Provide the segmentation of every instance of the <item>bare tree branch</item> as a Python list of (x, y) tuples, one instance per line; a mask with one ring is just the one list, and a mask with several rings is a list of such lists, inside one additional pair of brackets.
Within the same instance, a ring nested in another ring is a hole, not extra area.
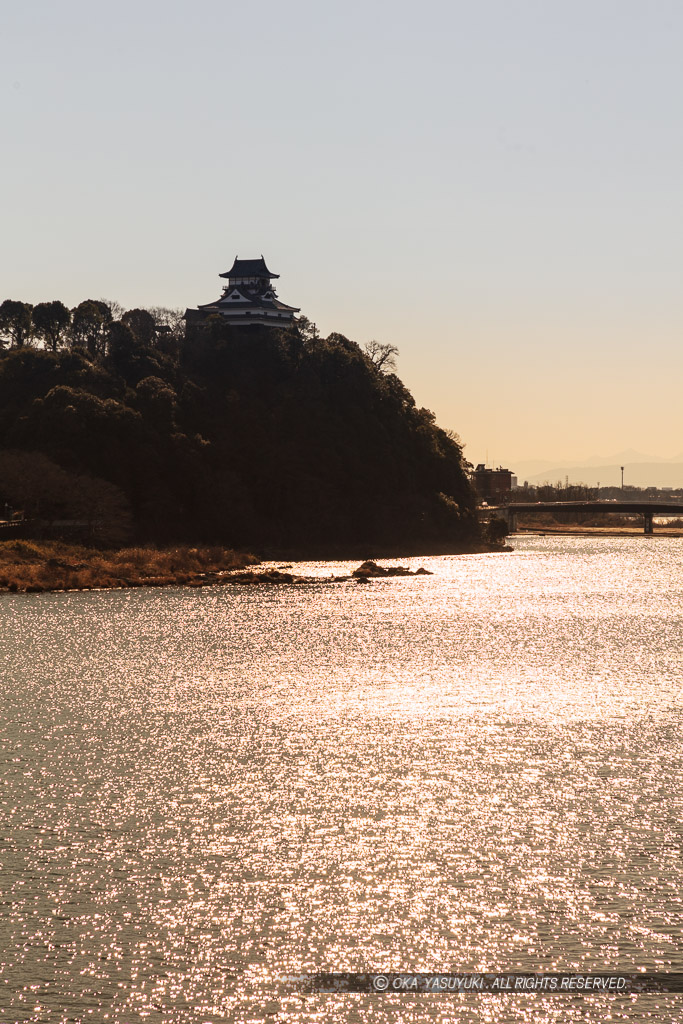
[(396, 361), (399, 351), (397, 347), (389, 344), (383, 344), (373, 339), (368, 342), (364, 345), (364, 350), (377, 369), (381, 372), (394, 372), (396, 369)]

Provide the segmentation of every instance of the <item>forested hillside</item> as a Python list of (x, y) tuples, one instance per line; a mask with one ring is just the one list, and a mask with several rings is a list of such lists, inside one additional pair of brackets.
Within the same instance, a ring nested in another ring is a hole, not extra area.
[(285, 331), (254, 327), (234, 331), (216, 319), (186, 338), (182, 320), (170, 310), (123, 310), (111, 304), (89, 301), (70, 311), (57, 302), (33, 306), (5, 301), (0, 308), (0, 499), (43, 522), (82, 521), (96, 522), (109, 540), (220, 542), (262, 551), (396, 550), (459, 549), (480, 541), (472, 491), (464, 470), (458, 438), (438, 428), (430, 411), (420, 408), (375, 348), (370, 354), (338, 333), (323, 339), (306, 319)]

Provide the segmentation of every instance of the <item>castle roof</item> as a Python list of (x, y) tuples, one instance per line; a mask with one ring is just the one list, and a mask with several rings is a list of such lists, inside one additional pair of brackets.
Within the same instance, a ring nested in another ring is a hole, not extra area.
[(298, 307), (292, 307), (282, 302), (271, 292), (267, 299), (265, 295), (255, 292), (250, 289), (244, 289), (240, 291), (233, 287), (228, 289), (219, 300), (198, 306), (199, 309), (221, 311), (234, 310), (238, 311), (246, 309), (265, 309), (296, 312), (300, 311)]
[(269, 279), (277, 278), (280, 276), (269, 271), (264, 260), (263, 256), (259, 259), (240, 260), (237, 256), (230, 270), (218, 276), (222, 278), (257, 277)]

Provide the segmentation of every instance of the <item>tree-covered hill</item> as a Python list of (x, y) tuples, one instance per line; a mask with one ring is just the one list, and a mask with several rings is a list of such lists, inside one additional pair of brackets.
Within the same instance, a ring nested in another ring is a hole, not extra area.
[[(284, 331), (254, 327), (234, 331), (216, 319), (185, 337), (183, 323), (167, 310), (123, 310), (91, 300), (70, 311), (60, 303), (0, 304), (0, 498), (46, 521), (83, 521), (84, 506), (110, 508), (90, 518), (111, 519), (114, 530), (147, 541), (221, 542), (258, 551), (322, 552), (456, 549), (479, 543), (474, 496), (464, 469), (458, 438), (438, 428), (430, 411), (418, 407), (377, 347), (368, 353), (338, 333), (322, 339), (305, 319)], [(81, 506), (73, 507), (75, 493), (81, 494)]]

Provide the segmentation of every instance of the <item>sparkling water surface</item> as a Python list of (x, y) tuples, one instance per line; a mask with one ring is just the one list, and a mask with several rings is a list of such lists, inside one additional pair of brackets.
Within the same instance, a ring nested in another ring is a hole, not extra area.
[(151, 1022), (673, 1021), (683, 1019), (683, 997), (672, 995), (299, 995), (285, 990), (279, 976), (305, 971), (683, 970), (683, 864), (681, 860), (683, 620), (683, 539), (549, 537), (513, 539), (514, 553), (397, 560), (435, 575), (330, 585), (321, 578), (356, 567), (348, 563), (299, 565), (322, 580), (307, 586), (224, 587), (0, 596), (0, 667), (3, 709), (0, 736), (0, 1021)]

